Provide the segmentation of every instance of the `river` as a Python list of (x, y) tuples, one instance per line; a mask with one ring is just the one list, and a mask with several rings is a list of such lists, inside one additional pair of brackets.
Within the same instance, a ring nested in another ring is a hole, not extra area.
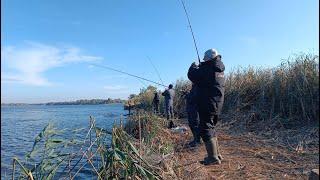
[(35, 138), (39, 133), (49, 122), (59, 129), (69, 129), (88, 128), (89, 124), (89, 116), (93, 116), (96, 121), (96, 125), (102, 128), (111, 129), (115, 120), (119, 121), (121, 115), (128, 113), (123, 110), (123, 104), (107, 104), (105, 105), (34, 105), (12, 106), (8, 106), (2, 105), (1, 108), (1, 179), (8, 179), (12, 173), (12, 158), (15, 156), (23, 160), (26, 153), (32, 149), (33, 143)]

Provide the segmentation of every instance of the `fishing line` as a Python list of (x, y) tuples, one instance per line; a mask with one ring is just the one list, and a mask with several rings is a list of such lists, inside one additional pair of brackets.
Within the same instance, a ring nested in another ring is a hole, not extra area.
[(139, 80), (140, 83), (144, 85), (142, 86), (145, 86), (146, 89), (148, 86), (145, 82), (140, 79), (136, 79)]
[(156, 84), (160, 86), (166, 87), (168, 87), (163, 84), (147, 79), (136, 75), (132, 74), (116, 69), (106, 66), (102, 65), (94, 64), (90, 64), (93, 66), (94, 66), (102, 68), (107, 69), (118, 72), (124, 74), (140, 79), (146, 81)]
[(164, 84), (162, 80), (159, 72), (151, 60), (150, 57), (147, 57), (149, 61), (153, 67), (157, 74), (159, 79), (160, 79), (161, 83)]
[(196, 51), (199, 63), (200, 65), (200, 59), (197, 46), (196, 42), (192, 28), (188, 13), (187, 12), (185, 5), (183, 1), (184, 0), (181, 0), (181, 2), (185, 12), (189, 25), (191, 32), (193, 38), (194, 44)]

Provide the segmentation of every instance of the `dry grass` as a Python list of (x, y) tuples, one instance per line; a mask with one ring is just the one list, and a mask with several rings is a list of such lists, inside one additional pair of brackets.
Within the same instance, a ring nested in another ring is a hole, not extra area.
[(226, 91), (224, 109), (225, 113), (235, 111), (250, 111), (255, 113), (255, 116), (261, 120), (277, 118), (282, 118), (284, 124), (288, 126), (301, 122), (302, 123), (314, 123), (319, 121), (319, 69), (318, 56), (313, 55), (301, 54), (283, 61), (280, 66), (270, 69), (255, 69), (251, 68), (243, 69), (240, 68), (232, 72), (227, 76), (226, 83)]
[[(91, 174), (98, 179), (126, 179), (130, 178), (137, 179), (161, 179), (157, 171), (159, 168), (152, 166), (149, 162), (145, 160), (143, 149), (147, 150), (146, 143), (139, 141), (141, 138), (137, 139), (126, 133), (121, 125), (120, 127), (115, 126), (109, 131), (96, 127), (94, 119), (90, 117), (90, 125), (85, 137), (77, 143), (74, 139), (57, 139), (59, 130), (56, 129), (51, 125), (46, 126), (40, 134), (36, 137), (33, 149), (26, 155), (27, 159), (22, 162), (18, 159), (14, 157), (13, 166), (13, 172), (12, 179), (18, 177), (21, 179), (65, 179), (84, 178), (79, 174), (89, 170)], [(153, 152), (148, 154), (158, 155)], [(111, 137), (111, 143), (107, 140)], [(78, 147), (74, 149), (69, 146)], [(30, 166), (34, 163), (34, 167)]]
[[(294, 126), (298, 124), (313, 124), (319, 122), (319, 59), (317, 55), (305, 54), (299, 54), (284, 60), (278, 67), (270, 68), (255, 68), (251, 67), (243, 68), (240, 67), (230, 72), (226, 75), (225, 90), (225, 100), (223, 108), (224, 115), (236, 112), (254, 113), (256, 121), (271, 119), (276, 120), (280, 119), (282, 124), (287, 127)], [(185, 100), (183, 97), (183, 92), (191, 88), (190, 81), (181, 79), (176, 82), (174, 89), (176, 93), (174, 104), (175, 114), (179, 117), (186, 117), (185, 106)], [(153, 93), (157, 89), (154, 87), (150, 86), (146, 89), (142, 89), (140, 94), (131, 99), (141, 106), (137, 107), (148, 111), (152, 110), (152, 103)], [(160, 106), (163, 113), (163, 100)]]

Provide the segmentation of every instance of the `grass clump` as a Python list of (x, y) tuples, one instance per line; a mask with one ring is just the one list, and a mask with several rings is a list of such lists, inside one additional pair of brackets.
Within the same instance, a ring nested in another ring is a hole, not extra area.
[[(56, 129), (50, 124), (43, 129), (36, 138), (32, 150), (26, 156), (25, 162), (21, 162), (18, 158), (14, 158), (13, 165), (13, 171), (12, 180), (18, 173), (20, 179), (50, 179), (61, 178), (72, 179), (90, 176), (99, 179), (159, 179), (162, 177), (158, 174), (157, 169), (144, 159), (141, 147), (145, 145), (141, 144), (143, 143), (127, 133), (122, 126), (118, 127), (114, 126), (111, 131), (96, 127), (94, 119), (90, 117), (90, 127), (82, 141), (71, 138), (59, 138), (58, 134), (63, 132)], [(77, 130), (73, 132), (78, 133)], [(69, 147), (74, 146), (74, 148)]]
[[(166, 127), (167, 123), (165, 119), (159, 117), (151, 113), (149, 113), (145, 112), (141, 113), (140, 112), (135, 114), (128, 119), (126, 124), (124, 127), (125, 131), (127, 132), (137, 139), (141, 139), (142, 142), (149, 145), (145, 147), (146, 152), (148, 148), (153, 153), (165, 155), (173, 152), (173, 142), (170, 138), (170, 134)], [(139, 132), (141, 132), (141, 137), (138, 136), (140, 136)], [(139, 120), (140, 122), (140, 127), (139, 124)]]

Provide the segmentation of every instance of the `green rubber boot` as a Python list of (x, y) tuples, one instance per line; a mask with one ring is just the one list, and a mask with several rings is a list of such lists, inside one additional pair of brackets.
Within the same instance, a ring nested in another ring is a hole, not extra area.
[(218, 157), (221, 162), (223, 159), (223, 158), (219, 150), (219, 146), (218, 142), (217, 137), (214, 137), (216, 144)]
[(219, 158), (218, 157), (217, 147), (216, 138), (213, 138), (209, 140), (210, 141), (205, 142), (205, 146), (207, 151), (208, 156), (202, 161), (200, 161), (201, 164), (206, 165), (212, 165), (221, 164), (221, 162)]

